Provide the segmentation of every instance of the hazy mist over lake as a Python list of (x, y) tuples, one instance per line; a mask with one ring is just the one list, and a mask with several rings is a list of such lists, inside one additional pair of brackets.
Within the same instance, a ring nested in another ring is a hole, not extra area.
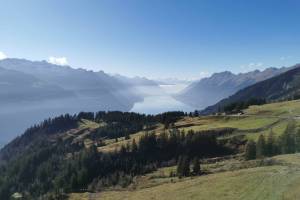
[[(144, 99), (133, 104), (132, 108), (128, 107), (128, 108), (121, 106), (119, 108), (115, 105), (101, 105), (100, 102), (103, 102), (104, 97), (100, 95), (97, 97), (90, 98), (85, 96), (80, 96), (76, 98), (68, 98), (55, 100), (31, 102), (23, 102), (8, 104), (0, 107), (1, 111), (0, 116), (0, 126), (1, 132), (0, 147), (2, 146), (12, 139), (17, 135), (21, 135), (24, 131), (32, 125), (40, 122), (45, 119), (67, 113), (71, 114), (75, 114), (81, 111), (86, 111), (95, 112), (103, 110), (107, 111), (112, 110), (130, 111), (148, 114), (155, 114), (163, 112), (179, 110), (180, 111), (192, 111), (195, 109), (177, 100), (171, 96), (186, 87), (186, 84), (163, 84), (165, 85), (153, 86), (139, 86), (134, 88), (132, 92), (139, 93), (139, 94), (143, 93)], [(12, 122), (14, 122), (14, 126), (12, 126)]]
[(173, 111), (187, 111), (185, 112), (193, 111), (196, 109), (192, 107), (181, 102), (176, 100), (172, 95), (176, 94), (177, 93), (186, 87), (188, 85), (182, 84), (166, 84), (164, 85), (159, 85), (161, 89), (159, 91), (155, 88), (147, 87), (143, 87), (143, 91), (147, 93), (147, 95), (142, 102), (136, 102), (131, 110), (133, 112), (137, 112), (149, 114), (157, 114), (162, 112)]

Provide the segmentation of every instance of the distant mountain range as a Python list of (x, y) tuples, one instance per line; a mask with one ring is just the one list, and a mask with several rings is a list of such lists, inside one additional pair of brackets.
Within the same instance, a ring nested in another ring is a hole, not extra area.
[(148, 79), (144, 77), (136, 77), (138, 76), (131, 78), (121, 75), (118, 74), (113, 76), (118, 79), (120, 81), (126, 84), (130, 84), (132, 87), (139, 86), (156, 86), (158, 85), (155, 81)]
[(245, 73), (233, 74), (232, 72), (226, 71), (214, 74), (208, 78), (204, 78), (199, 81), (194, 82), (187, 87), (178, 94), (174, 95), (176, 99), (197, 109), (203, 109), (208, 106), (212, 105), (225, 98), (246, 87), (256, 83), (267, 79), (280, 74), (290, 69), (290, 68), (283, 67), (281, 68), (268, 68), (263, 71), (257, 70)]
[(41, 80), (32, 75), (17, 71), (13, 70), (5, 69), (0, 66), (0, 103), (16, 103), (22, 101), (31, 101), (46, 100), (56, 98), (61, 98), (69, 96), (74, 96), (74, 93), (71, 92), (60, 87)]
[(220, 101), (214, 105), (208, 107), (202, 111), (202, 114), (211, 114), (218, 111), (218, 109), (230, 104), (231, 103), (241, 102), (246, 101), (250, 99), (264, 99), (268, 102), (277, 101), (282, 101), (287, 100), (296, 99), (300, 98), (300, 64), (299, 64), (292, 67), (287, 71), (281, 74), (247, 87), (238, 91), (238, 92)]
[[(68, 66), (60, 66), (49, 63), (45, 61), (31, 61), (23, 59), (5, 59), (0, 61), (0, 127), (1, 141), (7, 141), (22, 133), (25, 128), (46, 118), (65, 113), (74, 113), (82, 111), (107, 110), (112, 110), (129, 111), (137, 101), (143, 101), (143, 93), (136, 89), (137, 86), (146, 85), (150, 84), (158, 87), (156, 83), (145, 78), (141, 78), (137, 77), (133, 78), (111, 76), (102, 71), (96, 72), (80, 69), (75, 69)], [(10, 125), (14, 122), (14, 126)]]
[[(135, 103), (141, 101), (147, 96), (156, 96), (161, 93), (166, 93), (164, 87), (168, 88), (171, 84), (178, 85), (186, 85), (188, 81), (181, 81), (176, 79), (152, 80), (142, 77), (129, 78), (121, 75), (111, 75), (107, 74), (102, 71), (96, 72), (83, 69), (75, 69), (68, 66), (60, 66), (49, 63), (45, 61), (31, 61), (23, 59), (5, 59), (0, 61), (0, 125), (1, 143), (6, 142), (15, 137), (17, 134), (21, 134), (25, 128), (44, 119), (66, 113), (77, 113), (81, 111), (109, 110), (130, 111)], [(201, 109), (214, 104), (240, 90), (256, 83), (278, 75), (292, 68), (269, 68), (263, 71), (258, 70), (246, 73), (234, 74), (228, 71), (214, 74), (210, 78), (205, 78), (191, 84), (178, 94), (169, 93), (179, 100), (191, 106), (196, 109)], [(213, 112), (216, 108), (213, 106), (204, 111)], [(14, 122), (14, 126), (10, 125)]]
[(175, 78), (160, 78), (158, 79), (153, 80), (157, 83), (157, 84), (162, 85), (188, 85), (192, 83), (193, 82), (192, 80), (188, 80)]

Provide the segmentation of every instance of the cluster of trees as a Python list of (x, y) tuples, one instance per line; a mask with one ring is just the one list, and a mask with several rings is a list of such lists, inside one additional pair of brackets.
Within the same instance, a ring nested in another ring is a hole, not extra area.
[[(240, 101), (231, 103), (228, 105), (224, 106), (223, 111), (226, 112), (226, 113), (239, 112), (242, 110), (247, 108), (252, 105), (261, 105), (266, 104), (266, 100), (264, 99), (258, 99), (252, 98), (246, 101)], [(219, 107), (219, 112), (221, 112), (222, 111)]]
[(169, 124), (175, 122), (182, 117), (187, 115), (186, 113), (179, 111), (177, 111), (167, 112), (155, 115), (148, 115), (131, 112), (111, 111), (100, 111), (95, 113), (91, 112), (82, 112), (78, 114), (78, 118), (83, 119), (81, 118), (87, 119), (98, 122), (102, 122), (103, 121), (108, 123), (117, 122), (130, 123), (134, 122), (137, 123), (137, 122), (145, 124), (149, 124), (159, 122), (164, 124), (169, 123)]
[(111, 139), (115, 139), (121, 137), (126, 137), (126, 139), (129, 139), (131, 134), (135, 133), (144, 129), (151, 129), (156, 123), (160, 123), (164, 124), (165, 128), (170, 128), (170, 124), (174, 123), (179, 119), (187, 115), (186, 113), (177, 111), (171, 112), (166, 112), (161, 114), (153, 115), (137, 114), (139, 113), (127, 112), (114, 111), (106, 112), (103, 111), (95, 113), (79, 113), (80, 118), (92, 120), (98, 122), (105, 122), (107, 125), (98, 129), (94, 135), (93, 133), (93, 139), (106, 137)]
[(1, 150), (0, 157), (0, 161), (7, 161), (23, 152), (26, 147), (34, 141), (37, 140), (42, 140), (46, 138), (50, 135), (56, 133), (64, 132), (65, 131), (74, 128), (78, 126), (78, 119), (76, 115), (72, 115), (66, 114), (50, 119), (50, 118), (45, 120), (39, 124), (33, 126), (27, 129), (22, 136), (18, 137), (11, 142), (2, 149)]
[[(180, 156), (177, 163), (177, 175), (179, 178), (184, 177), (186, 177), (192, 175), (200, 175), (201, 173), (201, 169), (199, 159), (198, 157), (193, 158), (195, 159), (189, 160), (191, 159), (187, 156)], [(192, 165), (192, 172), (191, 169), (191, 163)]]
[(255, 142), (251, 140), (248, 141), (245, 147), (245, 159), (248, 160), (265, 157), (272, 156), (280, 154), (287, 154), (291, 153), (300, 152), (300, 130), (297, 130), (295, 121), (291, 121), (287, 126), (283, 134), (280, 136), (276, 138), (274, 135), (273, 131), (271, 130), (267, 137), (260, 135), (257, 141), (258, 142)]
[[(94, 153), (84, 153), (90, 157), (80, 156), (73, 163), (69, 169), (73, 169), (72, 172), (66, 172), (66, 175), (61, 176), (62, 184), (57, 186), (59, 188), (63, 188), (67, 191), (89, 190), (100, 190), (105, 187), (113, 185), (117, 185), (126, 186), (131, 183), (134, 176), (144, 174), (163, 166), (167, 166), (171, 163), (178, 162), (178, 168), (177, 175), (181, 177), (193, 174), (196, 175), (200, 174), (200, 164), (198, 158), (209, 157), (228, 153), (231, 152), (221, 145), (217, 143), (216, 137), (203, 133), (196, 133), (190, 130), (187, 134), (174, 129), (173, 130), (157, 135), (153, 132), (147, 132), (141, 137), (138, 143), (133, 139), (131, 142), (121, 146), (119, 150), (111, 153), (98, 153), (94, 150), (90, 149), (89, 151)], [(91, 163), (86, 166), (82, 164), (82, 160), (84, 157), (85, 163)], [(83, 175), (77, 172), (83, 172), (84, 172), (86, 179), (81, 178)], [(190, 172), (190, 164), (192, 160), (192, 172)], [(188, 165), (188, 171), (186, 167), (181, 168), (181, 166), (185, 166)], [(66, 177), (74, 177), (70, 180)], [(99, 166), (95, 168), (91, 168), (91, 167)]]
[(103, 111), (94, 113), (92, 112), (81, 112), (76, 115), (71, 115), (67, 114), (52, 118), (47, 119), (42, 122), (27, 129), (23, 135), (14, 139), (11, 143), (1, 150), (0, 156), (0, 160), (9, 160), (14, 154), (18, 155), (28, 145), (34, 140), (43, 138), (46, 139), (50, 135), (60, 133), (70, 129), (78, 127), (78, 122), (82, 119), (86, 119), (97, 122), (105, 122), (107, 125), (99, 128), (95, 133), (90, 135), (91, 139), (94, 140), (104, 138), (116, 139), (120, 137), (126, 137), (126, 139), (130, 139), (130, 134), (132, 134), (142, 130), (146, 128), (151, 129), (151, 127), (157, 123), (162, 123), (168, 126), (169, 123), (173, 123), (187, 114), (183, 112), (168, 112), (156, 115), (148, 115), (130, 112), (110, 111), (107, 112)]
[[(55, 196), (68, 192), (84, 191), (89, 190), (93, 191), (102, 189), (109, 186), (116, 185), (126, 186), (132, 182), (134, 176), (144, 174), (163, 166), (168, 166), (177, 162), (178, 164), (178, 176), (187, 176), (191, 174), (200, 174), (200, 168), (199, 159), (208, 157), (224, 155), (232, 152), (219, 143), (213, 134), (202, 133), (191, 131), (187, 133), (178, 131), (177, 129), (172, 129), (157, 136), (154, 132), (146, 132), (137, 143), (135, 139), (112, 152), (98, 152), (95, 145), (88, 149), (84, 148), (80, 149), (74, 147), (72, 143), (67, 140), (58, 140), (54, 142), (45, 140), (38, 140), (19, 156), (11, 160), (5, 165), (1, 166), (0, 175), (0, 199), (9, 199), (13, 192), (20, 192), (30, 199), (35, 199), (42, 196), (52, 194)], [(190, 170), (190, 163), (192, 163), (192, 173)]]

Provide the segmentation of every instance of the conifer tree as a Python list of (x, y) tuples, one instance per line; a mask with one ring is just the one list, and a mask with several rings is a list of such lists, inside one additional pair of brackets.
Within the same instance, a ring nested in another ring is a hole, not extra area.
[(261, 158), (265, 156), (266, 154), (266, 144), (265, 139), (263, 135), (260, 135), (257, 142), (256, 147), (256, 158)]
[(189, 176), (190, 174), (190, 162), (187, 156), (184, 156), (183, 159), (182, 164), (183, 162), (182, 166), (183, 164), (183, 176)]
[(125, 140), (129, 140), (130, 138), (130, 137), (129, 133), (126, 133), (124, 138)]
[(276, 154), (276, 146), (275, 142), (274, 133), (272, 129), (271, 130), (268, 136), (266, 144), (266, 152), (265, 152), (267, 156), (272, 156)]
[(192, 162), (193, 168), (192, 167), (193, 170), (193, 174), (195, 175), (199, 175), (201, 173), (201, 169), (199, 160), (197, 157), (193, 159), (193, 164)]
[(71, 188), (74, 189), (72, 190), (77, 189), (78, 185), (77, 178), (76, 174), (72, 174), (71, 179)]
[(131, 147), (132, 151), (133, 153), (134, 151), (134, 153), (138, 151), (138, 149), (135, 139), (133, 139)]
[(177, 163), (177, 176), (181, 178), (183, 173), (183, 157), (181, 156), (179, 156)]
[(246, 145), (245, 150), (245, 159), (247, 160), (251, 160), (256, 158), (256, 145), (254, 141), (250, 140), (249, 140)]
[(179, 159), (177, 167), (177, 173), (179, 177), (185, 177), (190, 175), (190, 162), (187, 156), (180, 156)]
[(300, 129), (296, 132), (295, 137), (295, 142), (296, 152), (300, 152)]
[(295, 121), (290, 121), (285, 130), (280, 139), (281, 150), (282, 151), (280, 152), (284, 154), (295, 153), (296, 148), (295, 147), (295, 134), (296, 128)]

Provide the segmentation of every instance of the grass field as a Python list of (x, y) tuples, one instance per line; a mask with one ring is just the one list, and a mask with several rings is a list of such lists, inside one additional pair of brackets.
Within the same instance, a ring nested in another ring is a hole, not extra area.
[(292, 101), (288, 101), (276, 103), (268, 104), (260, 106), (252, 106), (245, 111), (246, 114), (251, 115), (269, 116), (286, 117), (291, 117), (291, 116), (295, 117), (300, 116), (300, 100), (296, 100)]
[[(238, 158), (234, 158), (209, 164), (202, 164), (201, 167), (206, 175), (196, 177), (180, 179), (176, 177), (169, 177), (170, 172), (176, 170), (176, 166), (164, 168), (161, 168), (154, 172), (140, 177), (135, 178), (134, 182), (127, 188), (111, 188), (110, 190), (97, 193), (91, 193), (71, 194), (69, 199), (72, 200), (99, 200), (170, 200), (168, 199), (177, 200), (243, 200), (295, 200), (300, 199), (300, 154), (293, 154), (289, 155), (282, 155), (271, 158), (266, 163), (260, 160), (248, 161), (244, 161)], [(182, 130), (193, 130), (197, 131), (228, 127), (237, 129), (236, 134), (244, 134), (246, 138), (256, 140), (260, 134), (267, 134), (272, 130), (276, 136), (282, 134), (290, 120), (295, 120), (298, 126), (300, 125), (300, 101), (290, 101), (288, 102), (276, 103), (259, 106), (252, 106), (246, 110), (244, 115), (240, 116), (235, 115), (227, 116), (186, 117), (175, 123), (176, 127)], [(107, 145), (98, 149), (101, 151), (110, 151), (133, 139), (137, 139), (145, 133), (142, 131), (135, 134), (131, 135), (131, 139), (126, 141), (120, 137), (118, 142), (111, 140), (106, 141)], [(160, 125), (154, 130), (157, 135), (163, 131), (163, 126)], [(87, 122), (83, 122), (90, 127), (94, 127), (97, 125)]]
[(186, 120), (187, 122), (187, 119), (178, 122), (179, 126), (184, 126), (184, 128), (180, 128), (187, 131), (192, 129), (193, 130), (197, 131), (214, 129), (219, 128), (225, 128), (227, 127), (241, 129), (239, 130), (256, 129), (265, 126), (266, 126), (275, 122), (279, 119), (275, 117), (269, 117), (269, 118), (257, 116), (216, 116), (214, 117), (206, 117), (192, 118), (188, 120), (188, 122), (183, 125)]
[[(272, 158), (275, 162), (275, 164), (271, 166), (256, 167), (245, 169), (225, 171), (197, 177), (181, 179), (171, 178), (165, 178), (165, 180), (159, 180), (164, 178), (157, 176), (157, 180), (156, 184), (146, 184), (147, 180), (145, 178), (141, 187), (134, 189), (105, 191), (105, 192), (91, 194), (87, 193), (81, 194), (73, 194), (70, 196), (70, 200), (82, 199), (100, 200), (169, 200), (167, 199), (181, 200), (185, 199), (192, 200), (205, 200), (209, 199), (214, 200), (254, 200), (293, 200), (300, 199), (300, 154), (293, 154), (289, 155), (283, 155)], [(155, 179), (152, 173), (151, 175), (151, 180)], [(158, 175), (159, 171), (155, 173)]]
[[(249, 139), (256, 140), (260, 134), (266, 135), (272, 130), (275, 134), (276, 137), (282, 134), (287, 125), (289, 120), (293, 119), (297, 121), (299, 127), (300, 125), (300, 100), (292, 101), (268, 104), (260, 106), (252, 106), (245, 110), (245, 114), (240, 116), (236, 115), (220, 116), (192, 117), (186, 117), (182, 119), (175, 123), (175, 125), (179, 130), (183, 130), (187, 131), (190, 130), (199, 131), (216, 129), (221, 128), (235, 128), (242, 131), (248, 131), (247, 135), (246, 133), (241, 133)], [(141, 136), (146, 132), (142, 131), (131, 135), (131, 140), (125, 140), (124, 137), (118, 139), (118, 143), (114, 140), (105, 140), (106, 145), (102, 147), (98, 147), (99, 151), (113, 151), (117, 148), (120, 148), (122, 145), (132, 141), (134, 138), (137, 142)], [(163, 133), (163, 125), (158, 125), (153, 131), (157, 134)], [(97, 126), (97, 124), (93, 124), (93, 122), (89, 122), (85, 121), (85, 127), (87, 123), (89, 127)]]

